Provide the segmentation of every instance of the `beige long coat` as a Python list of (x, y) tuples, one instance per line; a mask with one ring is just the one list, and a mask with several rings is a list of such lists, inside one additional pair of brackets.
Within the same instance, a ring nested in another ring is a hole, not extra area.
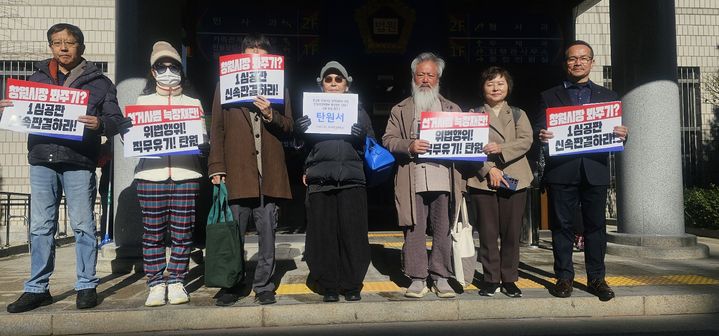
[[(383, 146), (393, 153), (397, 162), (397, 169), (394, 180), (395, 200), (398, 217), (398, 225), (403, 226), (412, 226), (416, 224), (415, 181), (414, 173), (415, 169), (415, 159), (409, 151), (409, 147), (413, 140), (413, 122), (415, 114), (414, 98), (410, 97), (395, 105), (392, 109), (385, 132), (382, 138)], [(462, 194), (466, 189), (466, 183), (463, 179), (454, 162), (452, 168), (452, 195), (450, 207), (450, 213), (454, 213), (454, 206), (460, 202)], [(440, 96), (442, 111), (447, 112), (462, 112), (458, 105)]]
[(532, 145), (532, 130), (530, 122), (525, 112), (521, 111), (519, 118), (515, 126), (511, 108), (508, 104), (504, 104), (497, 117), (495, 117), (489, 106), (485, 105), (481, 111), (474, 112), (488, 113), (490, 122), (489, 142), (494, 142), (500, 145), (502, 153), (489, 156), (487, 161), (482, 165), (477, 173), (467, 181), (467, 185), (473, 188), (492, 191), (487, 184), (487, 174), (492, 167), (496, 167), (512, 177), (518, 179), (517, 190), (527, 188), (532, 181), (533, 177), (529, 164), (525, 155)]

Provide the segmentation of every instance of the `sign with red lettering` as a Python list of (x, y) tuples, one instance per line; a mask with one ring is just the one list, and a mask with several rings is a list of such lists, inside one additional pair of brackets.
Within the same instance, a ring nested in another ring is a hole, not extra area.
[(547, 130), (554, 133), (554, 138), (549, 140), (549, 156), (555, 156), (600, 152), (623, 151), (623, 141), (614, 135), (613, 131), (614, 127), (622, 125), (622, 104), (619, 100), (612, 102), (550, 108), (546, 109)]
[(429, 149), (426, 153), (418, 155), (420, 158), (431, 159), (477, 161), (486, 161), (487, 157), (482, 151), (489, 138), (489, 119), (487, 114), (483, 113), (439, 112), (422, 112), (420, 121), (418, 126), (420, 139), (426, 140), (431, 144)]
[(132, 119), (132, 126), (124, 136), (124, 157), (151, 156), (199, 154), (198, 144), (204, 142), (204, 132), (201, 107), (195, 106), (179, 106), (169, 105), (165, 106), (141, 105), (128, 105), (125, 109), (126, 116)]
[(256, 96), (263, 96), (273, 103), (284, 104), (284, 57), (279, 55), (241, 54), (234, 54), (220, 57), (219, 67), (221, 104), (252, 102)]
[(89, 96), (89, 91), (8, 78), (5, 99), (13, 101), (13, 106), (5, 108), (0, 121), (0, 128), (12, 131), (75, 140), (82, 140), (84, 129), (84, 125), (78, 121), (78, 117), (86, 114)]

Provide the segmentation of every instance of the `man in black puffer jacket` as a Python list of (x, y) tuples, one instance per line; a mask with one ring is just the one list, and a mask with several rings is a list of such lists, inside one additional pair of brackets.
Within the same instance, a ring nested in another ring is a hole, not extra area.
[[(117, 102), (115, 86), (94, 64), (81, 58), (85, 48), (83, 32), (77, 27), (69, 24), (62, 23), (52, 26), (46, 33), (53, 58), (36, 63), (37, 70), (28, 80), (35, 82), (87, 90), (90, 94), (86, 115), (77, 118), (85, 127), (82, 140), (78, 141), (30, 134), (28, 138), (28, 157), (30, 165), (31, 206), (30, 240), (31, 244), (31, 277), (25, 282), (23, 295), (8, 306), (7, 311), (11, 313), (25, 312), (53, 302), (49, 290), (49, 280), (54, 268), (54, 238), (58, 223), (58, 207), (64, 190), (71, 225), (76, 241), (77, 280), (75, 287), (77, 294), (76, 305), (78, 309), (91, 308), (97, 305), (96, 287), (99, 281), (96, 275), (96, 228), (93, 210), (96, 193), (96, 180), (95, 171), (99, 154), (101, 135), (112, 136), (118, 133), (124, 119)], [(13, 105), (10, 101), (0, 101), (0, 114), (4, 107)]]
[[(305, 256), (310, 272), (311, 280), (319, 285), (324, 295), (324, 302), (335, 302), (339, 300), (339, 294), (343, 294), (348, 302), (361, 300), (360, 292), (370, 261), (370, 251), (367, 233), (368, 229), (366, 183), (364, 171), (364, 148), (366, 136), (374, 137), (370, 120), (365, 110), (358, 106), (358, 120), (352, 127), (350, 135), (304, 134), (310, 151), (305, 163), (303, 181), (308, 187), (308, 200), (307, 204), (308, 224), (306, 233)], [(322, 67), (317, 82), (325, 93), (347, 93), (352, 79), (342, 65), (334, 60)], [(300, 133), (305, 133), (312, 122), (306, 114), (295, 122), (296, 128)]]

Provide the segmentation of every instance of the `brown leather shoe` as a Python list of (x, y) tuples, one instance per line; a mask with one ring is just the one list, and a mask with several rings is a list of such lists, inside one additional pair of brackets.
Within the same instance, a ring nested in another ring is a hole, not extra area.
[(573, 289), (572, 285), (574, 281), (571, 279), (558, 279), (554, 287), (550, 292), (554, 296), (562, 298), (566, 298), (571, 296)]
[(601, 301), (608, 301), (615, 297), (615, 293), (613, 291), (608, 285), (604, 279), (598, 279), (589, 282), (588, 287), (588, 292), (592, 294), (597, 296)]

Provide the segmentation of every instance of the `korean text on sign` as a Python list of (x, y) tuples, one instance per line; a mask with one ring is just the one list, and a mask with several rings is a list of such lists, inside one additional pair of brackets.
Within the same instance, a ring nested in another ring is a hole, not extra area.
[(547, 130), (554, 133), (554, 138), (549, 140), (549, 156), (555, 156), (599, 152), (623, 151), (623, 141), (616, 137), (613, 132), (614, 127), (622, 125), (622, 104), (619, 100), (612, 102), (552, 108), (546, 109)]
[(284, 57), (279, 55), (239, 54), (220, 56), (220, 67), (219, 71), (220, 81), (220, 91), (221, 104), (252, 102), (256, 96), (263, 96), (273, 103), (284, 104)]
[(133, 125), (124, 137), (124, 157), (175, 155), (194, 154), (199, 154), (198, 144), (204, 142), (203, 137), (204, 133), (201, 107), (194, 106), (161, 106), (139, 105), (128, 105), (125, 110), (126, 116), (132, 119)]
[(303, 114), (310, 118), (311, 124), (305, 133), (328, 134), (351, 134), (351, 126), (358, 121), (358, 95), (345, 93), (313, 93), (305, 92), (303, 95)]
[(489, 138), (489, 122), (488, 115), (484, 113), (438, 112), (422, 112), (419, 124), (419, 138), (430, 142), (430, 149), (424, 154), (420, 154), (419, 158), (453, 160), (486, 161), (487, 157), (482, 151)]
[(0, 123), (0, 128), (18, 132), (77, 140), (82, 140), (84, 125), (78, 121), (78, 117), (86, 114), (89, 95), (89, 91), (13, 79), (8, 78), (5, 99), (13, 101), (13, 106), (5, 108)]

